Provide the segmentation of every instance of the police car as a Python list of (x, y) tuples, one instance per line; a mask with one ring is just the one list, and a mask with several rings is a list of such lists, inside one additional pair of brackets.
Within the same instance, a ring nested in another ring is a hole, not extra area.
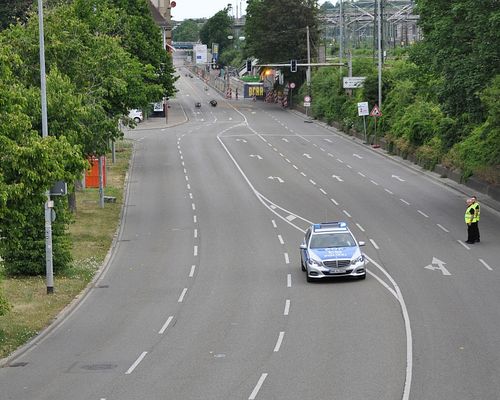
[(353, 277), (359, 279), (366, 279), (365, 257), (359, 247), (365, 245), (363, 241), (357, 242), (345, 222), (326, 222), (312, 225), (307, 229), (304, 240), (300, 245), (301, 261), (301, 269), (306, 272), (308, 282), (325, 278), (346, 277)]

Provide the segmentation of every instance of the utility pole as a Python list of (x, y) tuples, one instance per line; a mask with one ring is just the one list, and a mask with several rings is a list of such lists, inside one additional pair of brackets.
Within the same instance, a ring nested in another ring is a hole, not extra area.
[[(42, 128), (42, 137), (44, 138), (48, 137), (47, 107), (46, 90), (46, 81), (45, 58), (44, 39), (43, 16), (43, 0), (38, 0), (39, 28), (39, 41), (40, 63), (41, 93)], [(46, 194), (47, 199), (45, 205), (45, 237), (46, 259), (46, 280), (47, 294), (52, 294), (54, 290), (53, 275), (52, 233), (52, 214), (53, 202), (50, 198), (50, 191), (47, 189)]]
[(377, 28), (378, 33), (377, 37), (378, 49), (378, 106), (381, 111), (382, 108), (382, 36), (382, 31), (381, 26), (382, 22), (381, 1), (383, 0), (377, 0), (377, 14), (378, 30)]
[(340, 7), (339, 14), (339, 37), (340, 35), (339, 44), (339, 62), (342, 63), (343, 61), (343, 55), (344, 51), (343, 46), (344, 42), (343, 21), (343, 0), (340, 0), (339, 3)]
[(308, 91), (309, 96), (311, 93), (311, 68), (310, 63), (311, 65), (310, 47), (310, 43), (309, 26), (306, 27), (307, 39), (307, 60), (308, 64), (306, 76)]

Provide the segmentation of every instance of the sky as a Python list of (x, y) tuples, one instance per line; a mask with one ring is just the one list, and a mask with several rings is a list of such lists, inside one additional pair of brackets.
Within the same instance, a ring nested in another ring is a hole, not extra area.
[[(176, 21), (193, 18), (210, 18), (218, 12), (225, 8), (228, 4), (232, 4), (232, 12), (233, 16), (236, 16), (236, 8), (238, 11), (238, 16), (245, 12), (246, 6), (246, 0), (175, 0), (176, 6), (171, 9), (172, 18)], [(323, 0), (318, 2), (321, 4), (325, 1)], [(333, 3), (336, 1), (329, 0)]]

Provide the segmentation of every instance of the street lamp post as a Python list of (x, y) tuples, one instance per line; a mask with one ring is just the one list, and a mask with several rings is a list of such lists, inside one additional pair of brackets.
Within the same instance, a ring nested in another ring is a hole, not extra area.
[[(41, 93), (42, 128), (42, 137), (44, 138), (48, 137), (47, 107), (46, 92), (46, 82), (45, 59), (44, 40), (43, 17), (43, 0), (38, 0), (39, 30), (39, 41), (40, 63)], [(46, 280), (47, 294), (52, 294), (54, 290), (53, 273), (52, 240), (52, 214), (53, 202), (50, 198), (50, 191), (47, 190), (46, 195), (47, 199), (45, 205), (45, 237), (46, 259)]]

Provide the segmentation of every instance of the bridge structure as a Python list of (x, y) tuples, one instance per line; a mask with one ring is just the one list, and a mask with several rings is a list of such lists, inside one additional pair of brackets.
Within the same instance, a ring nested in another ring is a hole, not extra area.
[(173, 41), (172, 43), (172, 47), (176, 49), (188, 50), (192, 50), (194, 45), (198, 43), (194, 42), (181, 42)]

